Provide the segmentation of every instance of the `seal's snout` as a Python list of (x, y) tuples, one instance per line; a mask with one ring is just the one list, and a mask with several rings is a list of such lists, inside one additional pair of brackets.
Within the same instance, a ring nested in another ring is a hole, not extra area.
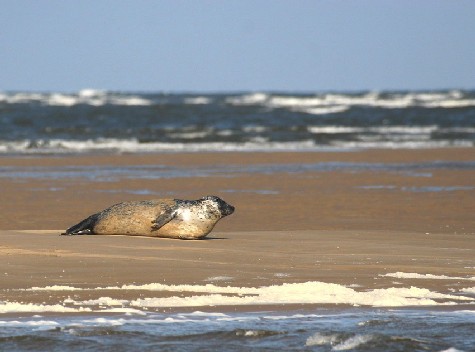
[(218, 204), (219, 210), (221, 214), (222, 218), (223, 217), (230, 215), (234, 212), (235, 208), (235, 207), (231, 205), (220, 199), (219, 198)]
[(235, 208), (235, 207), (226, 203), (226, 205), (222, 211), (223, 216), (227, 216), (232, 214), (234, 212)]
[(234, 212), (235, 208), (235, 207), (227, 203), (223, 200), (220, 198), (216, 196), (206, 196), (200, 199), (203, 201), (211, 201), (214, 205), (218, 207), (218, 208), (222, 218), (223, 217), (230, 215)]

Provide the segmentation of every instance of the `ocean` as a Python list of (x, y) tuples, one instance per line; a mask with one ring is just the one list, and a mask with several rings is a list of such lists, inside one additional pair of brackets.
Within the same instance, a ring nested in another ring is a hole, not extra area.
[(207, 94), (129, 93), (93, 90), (88, 89), (73, 93), (0, 92), (0, 153), (7, 154), (26, 153), (145, 152), (215, 151), (309, 151), (363, 148), (428, 148), (458, 146), (471, 148), (475, 142), (475, 91), (457, 90), (446, 91), (327, 93), (308, 94), (255, 92)]
[(341, 310), (321, 309), (309, 313), (297, 311), (280, 314), (265, 312), (241, 314), (237, 313), (209, 313), (198, 311), (190, 313), (164, 314), (152, 314), (138, 319), (132, 316), (96, 316), (65, 318), (56, 316), (8, 319), (0, 322), (0, 350), (5, 351), (28, 350), (33, 351), (220, 351), (443, 351), (449, 352), (473, 351), (475, 323), (474, 311), (443, 312), (368, 310)]
[[(53, 296), (57, 293), (70, 293), (68, 297), (53, 304), (28, 304), (0, 302), (0, 313), (6, 314), (0, 321), (0, 349), (4, 351), (85, 351), (89, 350), (112, 351), (319, 351), (473, 351), (475, 347), (475, 311), (463, 308), (464, 302), (473, 303), (474, 287), (452, 294), (442, 294), (419, 288), (393, 288), (362, 291), (341, 285), (318, 282), (308, 282), (299, 284), (285, 284), (258, 288), (215, 285), (165, 285), (161, 284), (125, 285), (118, 287), (98, 287), (90, 291), (105, 294), (98, 299), (78, 300), (73, 299), (75, 292), (91, 290), (67, 286), (32, 287), (28, 289), (32, 294), (46, 291)], [(135, 297), (128, 299), (120, 298), (125, 291), (137, 291)], [(414, 276), (408, 273), (389, 273), (395, 277), (402, 278)], [(295, 304), (291, 309), (273, 309), (280, 304)], [(143, 298), (143, 294), (152, 295), (154, 291), (167, 297)], [(443, 280), (457, 279), (473, 281), (475, 277), (467, 278), (434, 277)], [(258, 309), (251, 309), (254, 304), (264, 304)], [(183, 296), (184, 292), (194, 292), (194, 296)], [(236, 310), (232, 307), (249, 307), (244, 310)], [(419, 275), (422, 280), (435, 278)]]

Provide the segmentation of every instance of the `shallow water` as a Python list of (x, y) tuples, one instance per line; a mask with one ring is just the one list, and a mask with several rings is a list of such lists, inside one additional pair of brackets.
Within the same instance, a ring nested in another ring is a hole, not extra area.
[(135, 350), (194, 351), (225, 350), (230, 351), (261, 351), (265, 350), (308, 351), (469, 351), (475, 350), (475, 311), (442, 311), (351, 308), (347, 309), (322, 309), (278, 312), (270, 311), (243, 313), (208, 313), (197, 311), (190, 313), (131, 315), (41, 316), (0, 319), (0, 346), (2, 350), (64, 350), (77, 351), (82, 350), (125, 351)]
[[(348, 172), (360, 172), (367, 171), (400, 173), (415, 177), (431, 177), (431, 174), (426, 172), (421, 174), (422, 171), (441, 170), (475, 170), (475, 161), (458, 162), (440, 161), (433, 162), (409, 163), (384, 163), (344, 162), (292, 163), (241, 165), (191, 166), (147, 165), (127, 165), (75, 166), (49, 167), (35, 166), (0, 166), (0, 178), (27, 179), (71, 179), (82, 178), (92, 181), (113, 182), (123, 178), (144, 179), (161, 179), (216, 176), (231, 177), (242, 174), (263, 174), (286, 173), (296, 174), (306, 172), (329, 172), (333, 171)], [(414, 190), (412, 191), (431, 191), (430, 189)], [(433, 191), (439, 191), (443, 190), (434, 189)]]

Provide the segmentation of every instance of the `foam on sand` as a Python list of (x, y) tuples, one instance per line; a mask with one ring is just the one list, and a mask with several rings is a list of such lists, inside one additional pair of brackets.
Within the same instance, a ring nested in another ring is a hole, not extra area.
[[(414, 287), (406, 288), (396, 288), (378, 289), (367, 291), (358, 291), (341, 285), (321, 282), (308, 282), (296, 284), (287, 284), (257, 288), (235, 288), (231, 287), (214, 289), (211, 284), (205, 295), (179, 296), (153, 298), (139, 298), (130, 302), (130, 306), (148, 308), (171, 307), (216, 306), (227, 305), (231, 306), (248, 305), (295, 304), (339, 304), (360, 305), (378, 307), (427, 306), (438, 305), (454, 305), (459, 301), (473, 301), (473, 298), (434, 292), (427, 289)], [(195, 292), (204, 292), (199, 288), (194, 288)], [(228, 294), (220, 294), (224, 291)]]
[(34, 287), (26, 289), (24, 290), (27, 291), (68, 291), (81, 290), (80, 288), (72, 287), (73, 286), (57, 285), (50, 285), (52, 286), (38, 287)]
[[(50, 306), (6, 302), (0, 303), (0, 312), (39, 312), (43, 311), (66, 312), (77, 312), (82, 310), (101, 309), (130, 309), (131, 314), (143, 310), (171, 307), (228, 306), (236, 306), (302, 304), (344, 304), (356, 306), (391, 307), (447, 305), (456, 305), (462, 303), (475, 304), (475, 298), (458, 295), (433, 292), (428, 289), (415, 287), (403, 288), (390, 288), (359, 291), (352, 288), (337, 284), (312, 281), (301, 283), (289, 283), (259, 287), (247, 287), (217, 286), (213, 284), (199, 285), (167, 285), (156, 283), (141, 285), (128, 285), (104, 287), (100, 287), (93, 289), (83, 289), (63, 286), (63, 291), (76, 290), (111, 291), (133, 291), (170, 292), (169, 296), (151, 297), (143, 298), (143, 292), (134, 299), (127, 300), (108, 297), (102, 297), (95, 299), (81, 300), (65, 299), (61, 304)], [(31, 291), (56, 291), (61, 290), (61, 286), (51, 286), (47, 287), (27, 289)]]
[(66, 313), (90, 312), (91, 310), (88, 308), (78, 307), (80, 308), (67, 307), (62, 304), (47, 305), (43, 304), (24, 303), (14, 302), (0, 302), (0, 313), (22, 313), (26, 312), (30, 313), (43, 312)]
[(458, 290), (461, 292), (467, 294), (471, 294), (475, 295), (475, 287), (468, 287), (470, 288), (465, 288)]

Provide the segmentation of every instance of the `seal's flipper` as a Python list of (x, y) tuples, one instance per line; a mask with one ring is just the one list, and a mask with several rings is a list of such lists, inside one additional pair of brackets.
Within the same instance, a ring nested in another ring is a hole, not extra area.
[(65, 232), (60, 235), (86, 235), (93, 234), (93, 228), (98, 218), (98, 214), (95, 214), (83, 220), (77, 224), (67, 229), (66, 232)]
[(151, 226), (152, 231), (156, 231), (169, 222), (176, 216), (176, 211), (169, 209), (159, 215), (156, 219), (152, 221), (152, 228)]

